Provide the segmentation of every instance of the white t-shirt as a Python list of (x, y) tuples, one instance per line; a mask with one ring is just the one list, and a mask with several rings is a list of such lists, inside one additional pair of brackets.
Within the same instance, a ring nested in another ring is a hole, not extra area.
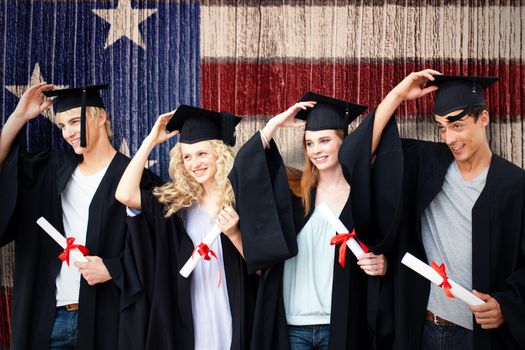
[[(75, 237), (75, 244), (85, 245), (87, 232), (87, 228), (89, 217), (89, 208), (93, 197), (99, 185), (107, 170), (107, 166), (91, 176), (84, 176), (77, 166), (61, 195), (61, 200), (63, 216), (63, 224), (66, 237)], [(74, 303), (78, 303), (79, 297), (80, 281), (81, 275), (75, 265), (75, 259), (70, 254), (70, 264), (62, 263), (61, 269), (56, 279), (56, 307)]]

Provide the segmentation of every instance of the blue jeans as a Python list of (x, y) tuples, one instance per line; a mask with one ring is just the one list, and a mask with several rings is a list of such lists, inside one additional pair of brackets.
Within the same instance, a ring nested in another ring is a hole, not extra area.
[(421, 350), (473, 350), (473, 332), (460, 326), (455, 327), (445, 326), (438, 326), (429, 320), (425, 320), (421, 345)]
[(77, 321), (78, 317), (78, 311), (67, 311), (64, 307), (60, 307), (56, 309), (55, 319), (51, 337), (50, 349), (75, 349), (77, 342), (77, 329), (78, 325)]
[(330, 334), (330, 325), (318, 325), (296, 326), (288, 325), (288, 330), (290, 346), (291, 350), (328, 349)]

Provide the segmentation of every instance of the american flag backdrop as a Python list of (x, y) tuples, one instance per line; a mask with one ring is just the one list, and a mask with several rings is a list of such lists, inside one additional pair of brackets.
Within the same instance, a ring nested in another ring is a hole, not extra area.
[[(525, 162), (524, 124), (525, 96), (525, 0), (407, 0), (401, 1), (383, 0), (207, 0), (199, 1), (149, 0), (0, 0), (0, 83), (0, 114), (3, 124), (14, 108), (20, 95), (30, 85), (44, 80), (60, 86), (75, 86), (106, 82), (111, 86), (104, 96), (115, 133), (114, 146), (125, 153), (134, 153), (160, 113), (174, 109), (180, 102), (233, 113), (245, 117), (238, 130), (238, 145), (247, 139), (271, 116), (287, 108), (308, 89), (374, 107), (395, 84), (412, 71), (430, 67), (449, 74), (496, 75), (503, 79), (487, 95), (492, 121), (489, 132), (491, 147), (497, 153), (523, 167)], [(405, 104), (397, 112), (401, 135), (436, 141), (438, 136), (430, 119), (433, 100), (429, 98)], [(11, 292), (12, 288), (13, 246), (9, 245), (0, 250), (0, 347), (9, 348)], [(30, 150), (64, 146), (59, 132), (46, 118), (38, 118), (30, 123), (22, 140)], [(281, 130), (277, 138), (286, 161), (300, 168), (302, 161), (300, 130)], [(170, 143), (157, 148), (151, 155), (150, 168), (166, 178)]]
[[(54, 83), (59, 87), (88, 85), (106, 82), (110, 84), (110, 89), (102, 93), (115, 133), (114, 146), (124, 153), (134, 153), (160, 113), (172, 110), (180, 103), (199, 104), (199, 23), (200, 5), (196, 2), (124, 0), (115, 1), (63, 0), (1, 0), (0, 5), (0, 46), (2, 50), (0, 57), (0, 81), (2, 85), (0, 109), (3, 124), (16, 105), (19, 97), (29, 85), (42, 81)], [(0, 258), (0, 347), (9, 347), (11, 293), (12, 289), (13, 245), (3, 248)], [(37, 118), (28, 125), (27, 131), (22, 140), (30, 150), (39, 150), (51, 147), (65, 147), (60, 131), (45, 118)], [(158, 173), (167, 175), (169, 143), (159, 146), (152, 154), (149, 167)]]

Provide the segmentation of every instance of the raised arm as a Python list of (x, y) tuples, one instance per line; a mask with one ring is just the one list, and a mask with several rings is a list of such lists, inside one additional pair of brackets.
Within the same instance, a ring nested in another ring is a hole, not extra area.
[(115, 194), (115, 197), (118, 201), (131, 208), (141, 209), (140, 183), (145, 165), (151, 152), (155, 146), (175, 136), (179, 131), (175, 130), (170, 133), (166, 133), (166, 126), (174, 112), (169, 112), (162, 115), (158, 118), (149, 134), (143, 141), (141, 146), (125, 170), (121, 178)]
[(303, 126), (305, 122), (294, 122), (295, 117), (301, 110), (305, 110), (309, 108), (313, 108), (317, 102), (314, 101), (308, 101), (304, 102), (299, 102), (295, 104), (289, 108), (285, 111), (275, 116), (268, 121), (266, 125), (261, 131), (261, 137), (264, 145), (267, 147), (270, 140), (274, 137), (275, 133), (279, 127), (287, 126), (298, 127)]
[(371, 152), (373, 157), (374, 156), (380, 141), (384, 129), (396, 110), (402, 102), (416, 99), (424, 96), (438, 89), (437, 86), (433, 86), (425, 87), (426, 82), (434, 80), (434, 75), (440, 75), (440, 72), (430, 69), (417, 72), (412, 72), (395, 87), (393, 88), (379, 105), (376, 109), (373, 130), (373, 135)]
[(315, 102), (302, 102), (294, 105), (284, 112), (272, 118), (258, 136), (257, 133), (243, 145), (237, 154), (229, 178), (235, 193), (236, 210), (240, 219), (239, 223), (240, 237), (234, 229), (230, 232), (225, 232), (233, 243), (244, 257), (250, 273), (267, 268), (283, 261), (297, 254), (296, 229), (294, 219), (293, 205), (285, 166), (277, 147), (267, 149), (277, 129), (283, 126), (303, 126), (304, 122), (293, 122), (297, 114), (300, 110), (314, 107)]
[(52, 104), (52, 100), (45, 100), (44, 98), (43, 91), (51, 90), (54, 86), (52, 84), (40, 83), (26, 90), (18, 103), (16, 108), (7, 120), (0, 133), (0, 168), (1, 168), (11, 149), (14, 140), (20, 131), (27, 122), (41, 114)]

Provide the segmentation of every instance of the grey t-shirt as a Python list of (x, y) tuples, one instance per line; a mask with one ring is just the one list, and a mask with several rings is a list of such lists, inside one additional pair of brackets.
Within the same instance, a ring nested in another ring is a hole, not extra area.
[[(422, 216), (422, 238), (429, 265), (433, 260), (438, 264), (445, 263), (448, 276), (468, 290), (472, 290), (472, 209), (481, 192), (485, 186), (488, 168), (484, 169), (478, 176), (470, 180), (464, 180), (455, 161), (453, 161), (447, 171), (442, 189), (425, 210)], [(446, 296), (443, 289), (436, 285), (432, 284), (428, 302), (427, 309), (442, 318), (468, 329), (473, 330), (473, 315), (465, 303), (456, 298), (450, 298)]]

